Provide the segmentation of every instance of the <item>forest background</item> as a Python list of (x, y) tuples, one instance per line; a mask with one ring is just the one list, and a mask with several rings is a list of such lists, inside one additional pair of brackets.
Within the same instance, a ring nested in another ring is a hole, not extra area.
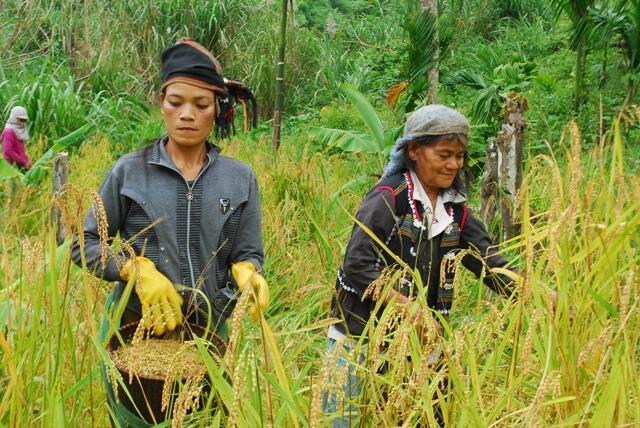
[[(286, 41), (286, 90), (282, 144), (276, 152), (270, 142), (282, 3), (275, 1), (84, 0), (24, 1), (0, 0), (0, 117), (6, 118), (13, 105), (24, 105), (29, 112), (31, 140), (26, 149), (33, 160), (43, 157), (38, 174), (3, 181), (0, 274), (0, 424), (4, 426), (109, 426), (98, 366), (102, 349), (96, 338), (109, 286), (70, 266), (65, 245), (57, 249), (49, 216), (51, 205), (61, 206), (68, 231), (76, 231), (104, 174), (116, 158), (163, 134), (158, 106), (159, 52), (187, 35), (211, 49), (223, 63), (225, 76), (247, 83), (257, 97), (261, 122), (255, 130), (219, 142), (225, 154), (248, 162), (256, 171), (262, 190), (267, 282), (272, 285), (273, 303), (260, 326), (235, 320), (236, 341), (224, 376), (214, 377), (219, 396), (239, 426), (317, 426), (321, 421), (318, 391), (328, 383), (322, 365), (334, 277), (347, 241), (357, 204), (378, 177), (392, 139), (400, 131), (406, 113), (427, 99), (431, 21), (426, 19), (417, 0), (335, 0), (295, 1), (289, 14)], [(455, 313), (440, 343), (445, 351), (444, 370), (430, 376), (413, 326), (409, 325), (389, 344), (391, 369), (385, 374), (367, 370), (368, 400), (363, 413), (369, 426), (413, 425), (418, 420), (434, 421), (434, 407), (441, 406), (448, 424), (460, 426), (633, 426), (640, 423), (637, 233), (640, 216), (637, 86), (640, 78), (640, 0), (449, 0), (439, 2), (439, 103), (453, 106), (471, 117), (470, 167), (477, 178), (483, 173), (486, 146), (500, 132), (504, 101), (513, 94), (526, 98), (525, 176), (517, 207), (523, 233), (502, 246), (526, 276), (520, 301), (505, 301), (486, 294), (477, 279), (461, 275)], [(49, 159), (62, 146), (70, 151), (70, 187), (62, 198), (51, 197)], [(204, 410), (192, 422), (206, 427), (220, 421)], [(544, 296), (551, 289), (559, 291), (559, 306), (552, 312)], [(450, 378), (450, 394), (434, 396), (442, 377)], [(379, 407), (386, 392), (393, 391), (393, 405)], [(489, 225), (493, 233), (501, 226), (499, 218)], [(472, 208), (480, 203), (472, 191)], [(407, 369), (406, 355), (416, 362)]]

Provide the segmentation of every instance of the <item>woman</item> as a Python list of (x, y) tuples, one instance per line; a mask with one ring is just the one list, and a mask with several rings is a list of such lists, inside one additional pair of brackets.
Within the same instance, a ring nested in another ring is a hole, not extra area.
[(26, 109), (20, 106), (16, 106), (11, 110), (9, 118), (1, 135), (3, 151), (3, 157), (5, 161), (23, 171), (25, 171), (31, 168), (31, 161), (25, 151), (25, 145), (29, 139), (29, 132), (27, 127), (28, 115)]
[[(99, 191), (104, 211), (108, 240), (118, 235), (129, 244), (133, 253), (110, 250), (104, 255), (100, 240), (100, 231), (104, 226), (92, 212), (87, 215), (84, 228), (84, 246), (74, 245), (73, 258), (76, 264), (82, 264), (83, 256), (87, 266), (103, 279), (118, 282), (108, 304), (118, 301), (128, 280), (136, 279), (135, 292), (131, 293), (120, 323), (141, 320), (159, 336), (185, 321), (211, 327), (221, 335), (225, 334), (224, 324), (234, 308), (238, 291), (251, 290), (250, 310), (255, 320), (268, 307), (269, 289), (261, 273), (263, 253), (258, 185), (250, 166), (220, 155), (220, 148), (206, 141), (212, 130), (217, 110), (217, 97), (227, 95), (221, 68), (215, 57), (200, 45), (188, 39), (183, 39), (162, 54), (162, 82), (160, 108), (167, 134), (148, 148), (128, 154), (119, 159), (108, 173)], [(142, 426), (141, 422), (115, 404), (112, 392), (106, 381), (111, 405), (119, 416), (126, 415), (126, 424)], [(211, 308), (212, 318), (207, 317)]]
[[(440, 273), (443, 262), (462, 249), (475, 248), (489, 268), (504, 267), (508, 261), (496, 254), (484, 226), (465, 206), (466, 194), (462, 178), (467, 152), (469, 124), (466, 118), (457, 111), (441, 105), (428, 105), (412, 113), (406, 123), (403, 137), (396, 141), (389, 164), (385, 168), (381, 179), (366, 196), (356, 214), (358, 223), (354, 226), (336, 282), (336, 295), (332, 303), (332, 313), (342, 321), (331, 326), (328, 332), (328, 348), (330, 352), (340, 345), (349, 351), (366, 330), (369, 320), (375, 317), (376, 303), (366, 291), (387, 267), (399, 267), (394, 255), (398, 257), (410, 267), (417, 269), (426, 288), (428, 306), (446, 317), (450, 312), (453, 295), (453, 273), (448, 269)], [(323, 401), (324, 413), (344, 415), (332, 421), (336, 427), (353, 425), (356, 413), (352, 404), (338, 403), (336, 395), (324, 393)], [(408, 304), (418, 291), (411, 280), (405, 280), (403, 286), (392, 290), (384, 297), (384, 303)], [(489, 273), (483, 280), (492, 289), (509, 296), (513, 290), (507, 278)], [(356, 398), (359, 393), (359, 381), (355, 373), (355, 367), (351, 366), (343, 388), (345, 397), (349, 399)], [(462, 258), (463, 265), (479, 277), (483, 271), (483, 262), (477, 257), (469, 255)], [(389, 253), (376, 244), (370, 233), (374, 234), (393, 254)], [(338, 368), (348, 364), (344, 358), (338, 358)]]

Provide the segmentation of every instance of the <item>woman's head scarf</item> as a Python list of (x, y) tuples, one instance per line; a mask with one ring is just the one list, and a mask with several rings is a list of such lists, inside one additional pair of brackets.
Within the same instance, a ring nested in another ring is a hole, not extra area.
[(20, 106), (15, 106), (11, 111), (8, 119), (5, 126), (7, 128), (11, 128), (15, 133), (18, 139), (22, 141), (23, 143), (29, 141), (29, 133), (27, 125), (28, 116), (27, 112), (25, 108)]
[(383, 178), (389, 176), (407, 169), (406, 160), (406, 150), (410, 142), (425, 136), (433, 136), (453, 134), (460, 134), (468, 136), (469, 132), (469, 122), (460, 112), (443, 105), (434, 105), (436, 104), (422, 107), (412, 113), (407, 120), (404, 131), (403, 136), (396, 141), (392, 149), (389, 162), (385, 167), (383, 173)]
[(175, 82), (180, 82), (189, 84), (211, 90), (223, 97), (227, 97), (227, 90), (224, 82), (221, 65), (213, 55), (201, 45), (188, 38), (182, 38), (174, 45), (163, 52), (161, 56), (162, 74), (162, 89)]

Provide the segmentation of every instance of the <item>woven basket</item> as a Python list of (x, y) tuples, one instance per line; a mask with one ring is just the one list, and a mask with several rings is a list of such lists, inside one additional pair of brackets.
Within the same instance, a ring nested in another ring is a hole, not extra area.
[[(132, 414), (136, 415), (151, 424), (156, 424), (170, 417), (171, 407), (161, 412), (161, 407), (164, 384), (164, 378), (156, 376), (141, 376), (134, 373), (131, 377), (131, 383), (129, 383), (130, 373), (129, 369), (116, 363), (115, 365), (128, 389), (128, 394), (123, 389), (122, 385), (118, 383), (117, 388), (117, 396), (120, 401)], [(188, 328), (179, 325), (174, 331), (156, 338), (161, 339), (174, 340), (178, 339), (184, 341), (192, 339), (194, 335), (204, 337), (205, 331), (202, 327), (192, 324), (188, 324)], [(212, 343), (210, 352), (223, 356), (226, 350), (226, 343), (217, 335), (210, 333), (207, 339)], [(138, 326), (139, 322), (133, 322), (120, 327), (119, 332), (124, 343), (130, 343)], [(107, 346), (108, 353), (111, 357), (114, 351), (121, 347), (121, 343), (117, 336), (113, 334)], [(211, 387), (211, 382), (207, 380), (201, 394), (201, 398), (207, 395)], [(174, 383), (172, 393), (177, 393), (177, 387)]]

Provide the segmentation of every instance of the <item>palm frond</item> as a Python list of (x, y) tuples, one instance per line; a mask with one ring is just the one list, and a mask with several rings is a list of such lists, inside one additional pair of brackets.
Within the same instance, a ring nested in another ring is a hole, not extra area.
[(468, 70), (460, 70), (454, 73), (447, 81), (447, 85), (460, 85), (468, 87), (479, 90), (488, 87), (482, 75), (478, 72), (472, 70)]
[(437, 49), (433, 42), (437, 29), (437, 18), (428, 11), (425, 10), (418, 14), (416, 14), (414, 18), (409, 20), (406, 27), (409, 39), (408, 56), (408, 75), (411, 82), (423, 77), (436, 63), (435, 56)]

